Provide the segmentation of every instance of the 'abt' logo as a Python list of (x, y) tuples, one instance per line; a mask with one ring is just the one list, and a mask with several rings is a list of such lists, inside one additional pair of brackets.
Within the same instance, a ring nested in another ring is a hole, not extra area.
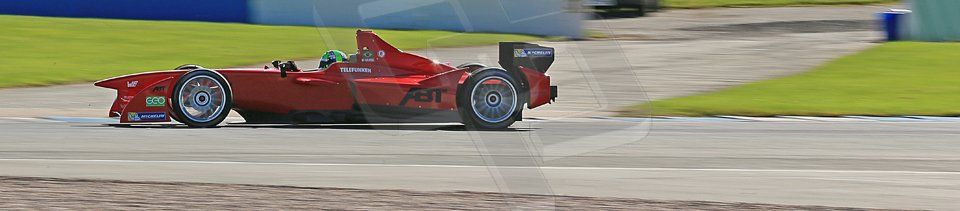
[(411, 88), (407, 93), (398, 106), (403, 106), (407, 104), (410, 99), (417, 102), (433, 102), (440, 103), (442, 100), (441, 96), (443, 92), (446, 92), (446, 89), (432, 88)]

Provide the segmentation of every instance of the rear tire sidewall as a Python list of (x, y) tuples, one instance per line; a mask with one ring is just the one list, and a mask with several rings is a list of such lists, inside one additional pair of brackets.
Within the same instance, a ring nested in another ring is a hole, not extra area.
[(466, 68), (469, 71), (480, 70), (478, 69), (486, 68), (487, 66), (482, 64), (476, 63), (467, 63), (457, 66), (457, 69), (462, 69)]
[(181, 65), (175, 68), (174, 70), (189, 70), (204, 69), (202, 66), (194, 64), (183, 64), (185, 65)]
[[(475, 130), (496, 130), (508, 128), (516, 121), (514, 117), (522, 108), (522, 98), (519, 91), (520, 87), (516, 79), (505, 70), (498, 68), (485, 68), (476, 71), (470, 76), (465, 81), (458, 91), (457, 101), (462, 122), (468, 129)], [(500, 77), (505, 79), (513, 85), (514, 93), (517, 98), (514, 102), (515, 109), (507, 119), (500, 122), (488, 122), (478, 117), (471, 103), (473, 89), (476, 84), (489, 77)]]
[[(190, 127), (206, 128), (215, 127), (225, 120), (232, 108), (232, 90), (226, 79), (220, 74), (214, 71), (205, 69), (195, 69), (181, 76), (174, 87), (171, 98), (172, 107), (171, 112), (177, 117), (176, 119)], [(218, 82), (223, 86), (224, 96), (224, 106), (221, 112), (214, 118), (210, 121), (206, 122), (199, 122), (189, 119), (181, 107), (181, 91), (186, 82), (198, 76), (207, 76), (212, 78)]]

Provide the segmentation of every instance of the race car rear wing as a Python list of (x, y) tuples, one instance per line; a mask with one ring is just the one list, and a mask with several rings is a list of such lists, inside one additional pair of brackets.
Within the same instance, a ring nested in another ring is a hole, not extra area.
[(555, 48), (546, 47), (535, 44), (519, 42), (501, 42), (499, 46), (499, 64), (508, 71), (515, 72), (519, 72), (521, 66), (527, 68), (536, 70), (542, 73), (547, 71), (554, 61)]
[(521, 85), (525, 103), (531, 109), (553, 101), (557, 98), (557, 86), (550, 85), (550, 77), (546, 73), (554, 61), (555, 57), (555, 49), (535, 44), (518, 42), (501, 42), (499, 48), (499, 64), (507, 71), (519, 78), (522, 77)]

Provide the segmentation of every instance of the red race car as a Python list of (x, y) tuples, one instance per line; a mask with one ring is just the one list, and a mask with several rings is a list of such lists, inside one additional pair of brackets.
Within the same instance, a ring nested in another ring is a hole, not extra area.
[(523, 107), (532, 109), (554, 101), (557, 96), (557, 86), (550, 86), (550, 76), (545, 74), (554, 60), (554, 49), (533, 44), (513, 42), (500, 43), (500, 67), (489, 67), (479, 64), (466, 64), (456, 67), (416, 55), (400, 51), (370, 31), (357, 30), (358, 53), (324, 68), (300, 69), (291, 61), (286, 62), (274, 61), (272, 67), (240, 69), (206, 69), (196, 65), (184, 65), (173, 70), (142, 73), (112, 78), (96, 82), (96, 86), (118, 90), (118, 95), (109, 112), (109, 117), (119, 117), (121, 123), (168, 122), (172, 119), (193, 127), (215, 127), (223, 121), (231, 110), (235, 110), (249, 123), (311, 124), (407, 122), (424, 123), (461, 122), (470, 129), (503, 129), (521, 120)]

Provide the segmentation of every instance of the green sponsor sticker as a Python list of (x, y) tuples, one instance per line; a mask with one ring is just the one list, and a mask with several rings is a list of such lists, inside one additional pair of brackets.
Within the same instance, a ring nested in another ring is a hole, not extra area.
[(166, 100), (167, 99), (163, 96), (148, 96), (146, 99), (146, 106), (149, 107), (161, 107), (165, 106)]
[(363, 58), (368, 59), (372, 59), (374, 54), (373, 53), (373, 52), (368, 50), (363, 52)]

